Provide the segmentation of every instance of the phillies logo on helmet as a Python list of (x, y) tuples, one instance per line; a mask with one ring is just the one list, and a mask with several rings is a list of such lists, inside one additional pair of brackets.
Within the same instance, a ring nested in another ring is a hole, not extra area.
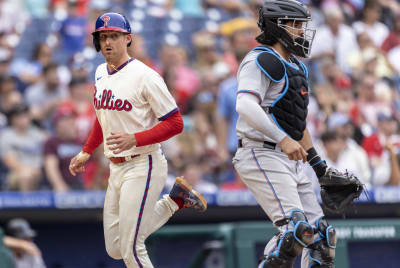
[(110, 21), (110, 17), (109, 16), (105, 16), (101, 19), (104, 21), (104, 26), (107, 26), (108, 22)]

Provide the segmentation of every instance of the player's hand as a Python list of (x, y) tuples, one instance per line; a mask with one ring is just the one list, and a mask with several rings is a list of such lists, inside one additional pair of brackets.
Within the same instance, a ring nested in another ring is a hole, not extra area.
[(110, 150), (112, 150), (114, 154), (118, 154), (122, 152), (123, 151), (128, 150), (134, 146), (136, 145), (136, 139), (134, 135), (133, 134), (129, 134), (122, 132), (115, 133), (111, 132), (111, 136), (107, 137), (106, 140), (106, 145), (108, 145)]
[(73, 158), (71, 160), (69, 167), (70, 173), (74, 176), (76, 176), (77, 173), (82, 172), (85, 170), (84, 166), (87, 161), (89, 160), (90, 156), (91, 155), (87, 153), (82, 151)]
[(296, 160), (294, 161), (301, 160), (304, 164), (307, 160), (307, 153), (304, 149), (298, 142), (287, 136), (279, 143), (282, 150), (288, 157), (291, 160)]

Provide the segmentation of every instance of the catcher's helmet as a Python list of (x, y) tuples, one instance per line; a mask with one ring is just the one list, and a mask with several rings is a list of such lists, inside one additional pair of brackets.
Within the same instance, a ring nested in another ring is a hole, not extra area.
[[(263, 44), (263, 35), (268, 36), (270, 41), (273, 39), (273, 41), (279, 42), (290, 52), (301, 57), (309, 57), (310, 52), (315, 33), (315, 30), (307, 29), (307, 22), (311, 20), (311, 16), (309, 11), (305, 5), (295, 0), (269, 0), (264, 2), (263, 6), (259, 9), (259, 16), (258, 25), (263, 33), (257, 40)], [(285, 30), (292, 26), (286, 25), (286, 21), (302, 22), (303, 26), (304, 34), (300, 35), (289, 34), (287, 30)]]
[[(97, 51), (100, 51), (99, 32), (104, 31), (115, 31), (124, 33), (129, 34), (131, 34), (131, 28), (129, 22), (124, 15), (122, 15), (118, 13), (105, 13), (103, 14), (97, 18), (95, 26), (95, 31), (92, 32), (93, 38), (93, 43)], [(128, 45), (129, 46), (131, 45), (131, 41)]]

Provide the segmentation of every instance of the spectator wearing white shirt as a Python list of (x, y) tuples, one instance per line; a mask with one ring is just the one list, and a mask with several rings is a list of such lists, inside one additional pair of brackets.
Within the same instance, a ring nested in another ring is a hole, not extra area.
[(371, 171), (369, 165), (368, 157), (364, 149), (352, 138), (354, 134), (354, 126), (351, 121), (348, 115), (341, 113), (334, 113), (329, 117), (328, 122), (328, 130), (335, 131), (339, 136), (343, 138), (345, 143), (345, 147), (342, 153), (344, 155), (349, 155), (349, 157), (353, 159), (353, 162), (359, 172), (360, 176), (365, 184), (369, 184), (371, 177)]
[(311, 51), (311, 58), (316, 59), (328, 56), (332, 56), (341, 69), (347, 73), (351, 73), (351, 68), (348, 64), (348, 58), (351, 53), (359, 50), (354, 30), (345, 24), (343, 14), (341, 10), (338, 6), (334, 5), (324, 10), (324, 14), (326, 19), (326, 23), (317, 29), (312, 50)]
[(391, 49), (388, 53), (388, 57), (387, 57), (390, 63), (394, 68), (396, 71), (396, 72), (400, 73), (400, 45), (397, 46)]
[(358, 34), (365, 32), (369, 35), (372, 40), (377, 47), (381, 47), (382, 44), (388, 36), (390, 32), (387, 26), (381, 22), (379, 20), (381, 16), (382, 11), (381, 6), (378, 1), (374, 0), (366, 0), (364, 7), (361, 21), (357, 21), (353, 23), (353, 27)]
[(359, 178), (363, 184), (369, 184), (369, 177), (367, 178), (363, 176), (364, 172), (363, 167), (359, 165), (354, 159), (355, 156), (352, 150), (348, 150), (346, 140), (343, 136), (339, 135), (337, 131), (327, 131), (321, 135), (321, 139), (323, 146), (323, 150), (321, 153), (321, 157), (323, 156), (326, 161), (328, 166), (336, 169), (342, 171), (347, 171), (353, 174)]

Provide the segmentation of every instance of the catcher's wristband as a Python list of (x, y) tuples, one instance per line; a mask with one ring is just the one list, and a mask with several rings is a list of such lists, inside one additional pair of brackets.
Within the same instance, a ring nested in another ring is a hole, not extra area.
[(307, 156), (307, 161), (313, 169), (315, 172), (318, 178), (319, 178), (325, 174), (327, 167), (326, 162), (323, 160), (321, 158), (318, 154), (314, 147), (311, 148), (307, 150), (308, 155)]

